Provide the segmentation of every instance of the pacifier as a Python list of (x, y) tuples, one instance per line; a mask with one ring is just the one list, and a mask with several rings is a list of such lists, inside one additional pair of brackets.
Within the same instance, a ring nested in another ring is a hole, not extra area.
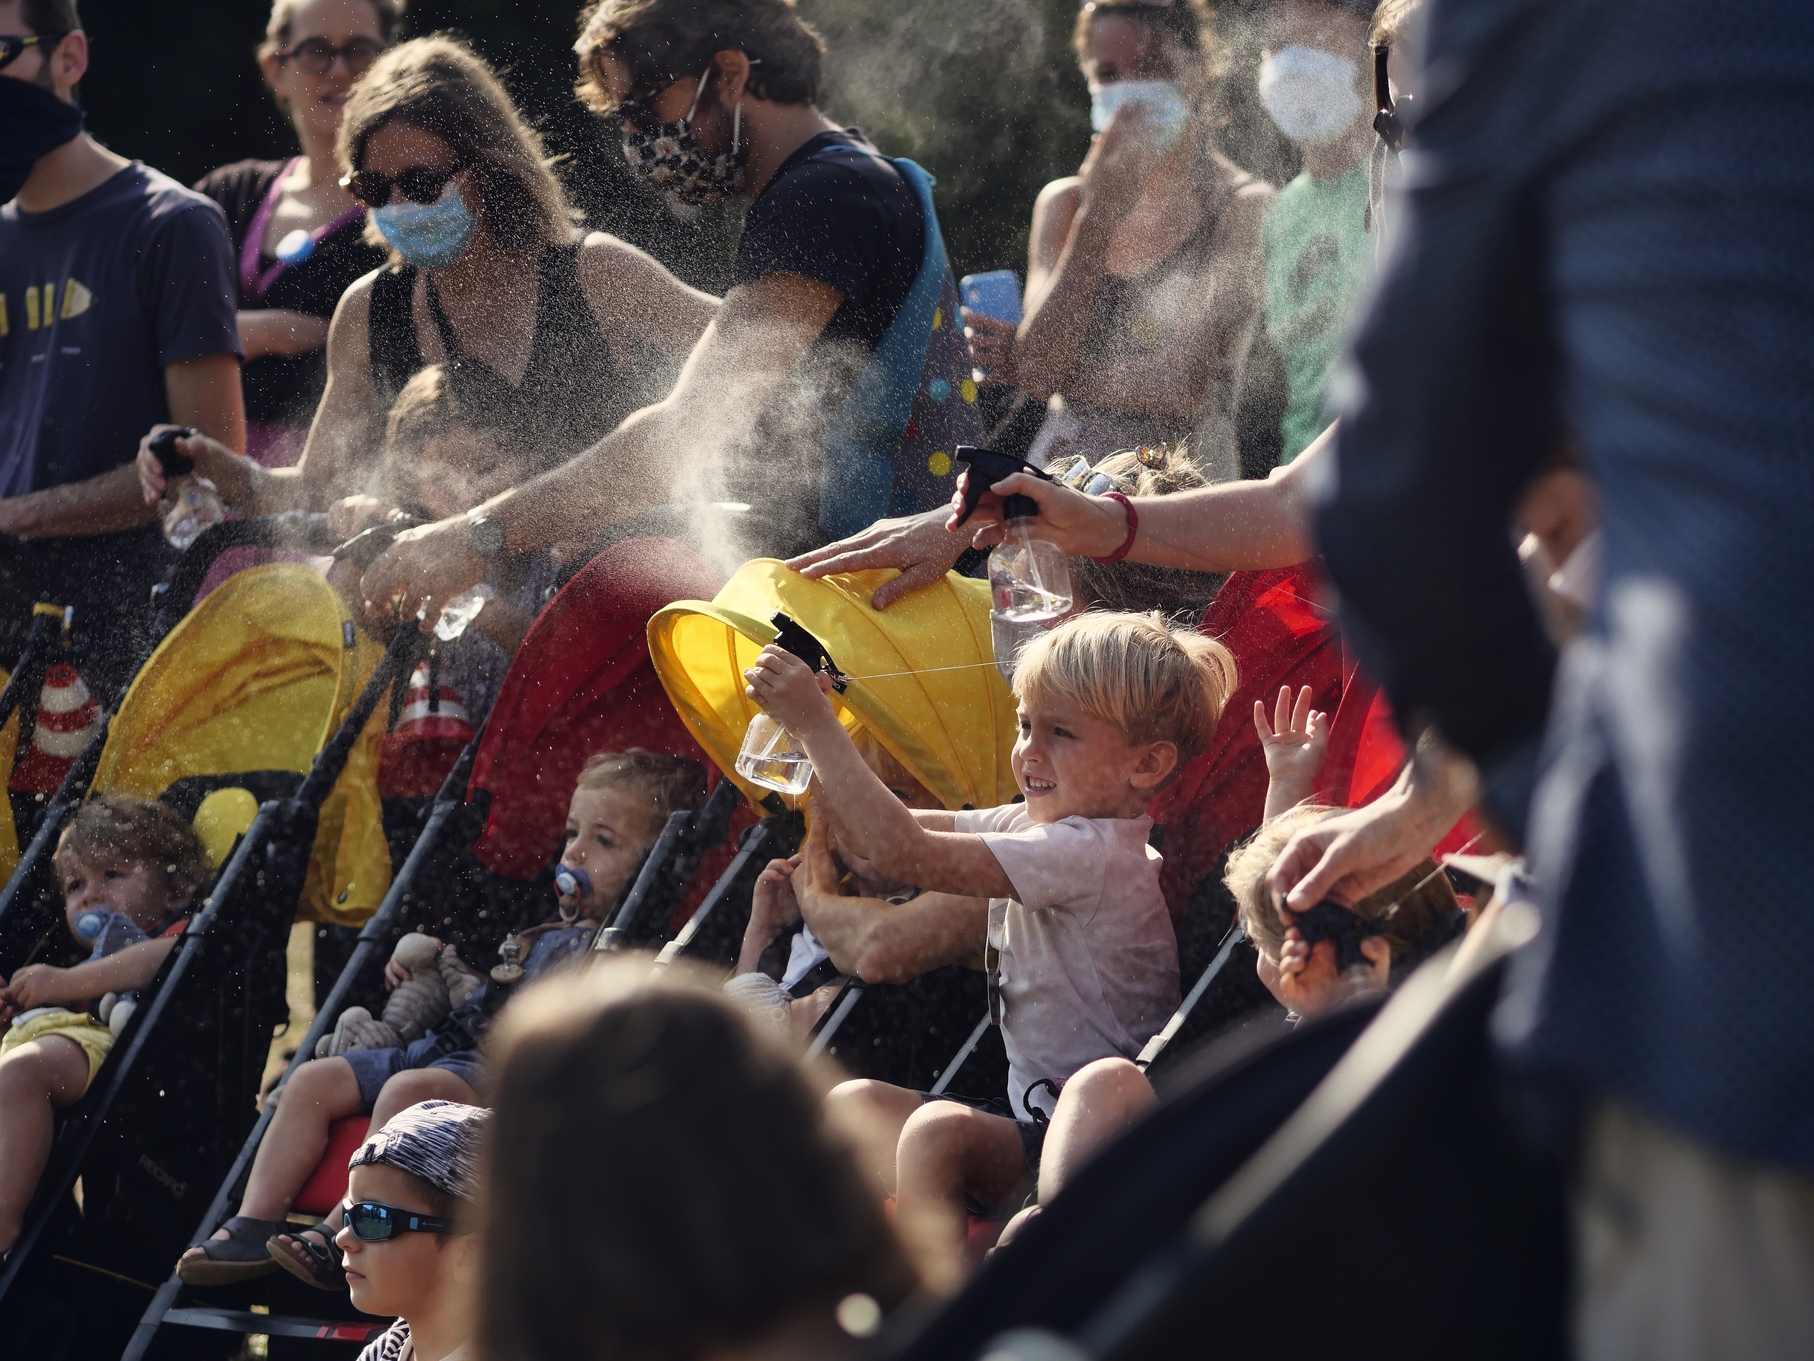
[(83, 911), (75, 917), (72, 927), (74, 934), (85, 943), (91, 943), (101, 934), (112, 914), (109, 908), (91, 908)]
[[(593, 886), (589, 876), (583, 868), (574, 868), (561, 864), (555, 871), (554, 880), (556, 891), (563, 904), (560, 910), (563, 920), (573, 920), (577, 912), (577, 905), (592, 896)], [(575, 903), (575, 914), (568, 914), (564, 905), (569, 899)]]

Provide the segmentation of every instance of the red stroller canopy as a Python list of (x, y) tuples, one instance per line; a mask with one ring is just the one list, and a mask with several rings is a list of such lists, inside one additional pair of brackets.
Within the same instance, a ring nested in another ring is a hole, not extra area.
[(475, 760), (468, 798), (485, 789), (493, 796), (486, 825), (473, 851), (492, 872), (515, 879), (532, 879), (559, 852), (570, 796), (585, 759), (596, 753), (638, 747), (698, 760), (714, 783), (716, 767), (691, 737), (669, 701), (649, 661), (645, 627), (656, 610), (681, 599), (710, 599), (724, 584), (718, 572), (680, 543), (667, 539), (633, 539), (606, 548), (575, 576), (537, 617), (505, 677)]

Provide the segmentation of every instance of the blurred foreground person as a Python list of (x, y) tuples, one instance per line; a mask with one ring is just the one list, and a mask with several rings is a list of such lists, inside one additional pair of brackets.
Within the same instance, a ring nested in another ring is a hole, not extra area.
[[(1814, 947), (1814, 920), (1798, 900), (1814, 744), (1814, 711), (1793, 697), (1762, 721), (1743, 697), (1805, 695), (1814, 642), (1796, 618), (1814, 590), (1814, 483), (1807, 466), (1814, 421), (1814, 160), (1814, 9), (1768, 0), (1708, 18), (1691, 0), (1580, 0), (1568, 5), (1480, 0), (1433, 9), (1417, 161), (1395, 229), (1404, 233), (1356, 347), (1359, 370), (1315, 528), (1344, 608), (1344, 631), (1408, 722), (1433, 724), (1483, 769), (1489, 806), (1526, 844), (1544, 900), (1544, 924), (1500, 1019), (1515, 1054), (1580, 1096), (1582, 1117), (1576, 1175), (1576, 1348), (1584, 1359), (1805, 1356), (1814, 1326), (1814, 1001), (1797, 969), (1759, 968), (1760, 960), (1803, 960)], [(1503, 527), (1567, 422), (1600, 498), (1603, 535), (1593, 617), (1558, 669)]]
[(245, 160), (218, 168), (195, 186), (224, 209), (235, 250), (239, 331), (246, 358), (247, 455), (265, 466), (289, 466), (298, 460), (325, 383), (328, 323), (346, 287), (385, 264), (384, 253), (363, 238), (366, 209), (341, 184), (334, 146), (351, 86), (393, 41), (401, 20), (402, 0), (275, 0), (258, 54), (259, 68), (280, 109), (296, 133), (303, 154), (279, 160)]
[(486, 1361), (719, 1361), (770, 1356), (809, 1361), (848, 1355), (914, 1287), (912, 1273), (844, 1141), (826, 1125), (820, 1092), (773, 1031), (704, 987), (648, 979), (648, 959), (634, 956), (576, 977), (537, 985), (499, 1024), (480, 1341)]
[[(666, 399), (637, 413), (570, 465), (491, 501), (475, 513), (512, 553), (597, 534), (614, 521), (664, 503), (727, 500), (749, 504), (752, 527), (730, 554), (784, 556), (863, 528), (882, 516), (928, 509), (947, 500), (954, 484), (953, 448), (981, 442), (983, 431), (957, 297), (924, 170), (883, 156), (855, 129), (840, 129), (817, 109), (823, 45), (789, 0), (601, 0), (582, 18), (580, 94), (594, 109), (622, 116), (625, 155), (632, 169), (685, 206), (751, 198), (725, 302)], [(381, 612), (394, 597), (410, 615), (425, 596), (448, 599), (484, 574), (467, 520), (454, 518), (406, 534), (366, 575), (366, 598)]]
[(76, 606), (77, 661), (89, 683), (108, 695), (125, 680), (140, 651), (137, 631), (149, 620), (149, 586), (163, 575), (169, 553), (129, 465), (144, 432), (161, 421), (190, 425), (237, 452), (245, 440), (229, 241), (217, 207), (153, 169), (117, 156), (85, 132), (75, 89), (87, 74), (89, 49), (74, 0), (0, 0), (0, 360), (0, 533), (29, 541), (24, 558), (56, 603)]

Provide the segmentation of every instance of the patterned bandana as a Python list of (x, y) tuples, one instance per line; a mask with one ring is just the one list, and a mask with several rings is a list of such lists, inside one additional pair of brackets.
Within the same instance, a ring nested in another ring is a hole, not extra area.
[(713, 70), (709, 66), (700, 78), (693, 102), (685, 118), (667, 124), (657, 123), (646, 101), (626, 98), (619, 106), (623, 122), (623, 149), (626, 160), (632, 169), (685, 204), (700, 206), (709, 205), (740, 194), (744, 188), (747, 150), (741, 146), (741, 100), (734, 111), (733, 146), (729, 152), (709, 156), (700, 150), (692, 129), (692, 120)]
[(488, 1109), (442, 1100), (428, 1100), (397, 1113), (381, 1131), (366, 1140), (349, 1160), (349, 1169), (363, 1165), (383, 1163), (422, 1178), (440, 1191), (468, 1202), (476, 1202), (480, 1188), (480, 1144), (491, 1113)]

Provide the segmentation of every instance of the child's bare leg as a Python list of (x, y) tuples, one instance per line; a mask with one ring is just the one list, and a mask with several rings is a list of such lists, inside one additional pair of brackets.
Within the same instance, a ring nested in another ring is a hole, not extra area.
[(90, 1075), (88, 1056), (76, 1042), (61, 1035), (44, 1035), (11, 1051), (0, 1062), (0, 1252), (10, 1249), (17, 1240), (27, 1208), (52, 1150), (55, 1112), (73, 1104), (84, 1092)]
[(1083, 1165), (1105, 1146), (1159, 1104), (1150, 1082), (1132, 1062), (1117, 1057), (1086, 1064), (1064, 1084), (1043, 1144), (1038, 1184), (1040, 1203), (1047, 1204)]
[(948, 1101), (933, 1101), (913, 1114), (903, 1129), (898, 1152), (896, 1224), (903, 1241), (933, 1289), (955, 1289), (962, 1279), (967, 1239), (966, 1193), (992, 1205), (1011, 1192), (1026, 1175), (1025, 1156), (1015, 1121)]
[[(343, 1057), (310, 1060), (299, 1065), (282, 1089), (277, 1108), (256, 1153), (239, 1214), (249, 1219), (280, 1220), (288, 1213), (290, 1205), (326, 1152), (330, 1126), (334, 1120), (358, 1114), (361, 1104), (357, 1079), (351, 1066)], [(215, 1233), (216, 1240), (228, 1237), (225, 1227)], [(186, 1256), (201, 1256), (201, 1249), (192, 1249)]]
[(883, 1196), (895, 1193), (897, 1156), (903, 1126), (923, 1105), (919, 1093), (870, 1079), (857, 1079), (838, 1084), (827, 1096), (827, 1116), (855, 1143), (863, 1170), (876, 1178)]
[(472, 1087), (450, 1070), (436, 1068), (403, 1070), (392, 1076), (381, 1090), (374, 1107), (371, 1129), (374, 1133), (383, 1128), (396, 1113), (420, 1102), (438, 1099), (473, 1105), (483, 1104)]

